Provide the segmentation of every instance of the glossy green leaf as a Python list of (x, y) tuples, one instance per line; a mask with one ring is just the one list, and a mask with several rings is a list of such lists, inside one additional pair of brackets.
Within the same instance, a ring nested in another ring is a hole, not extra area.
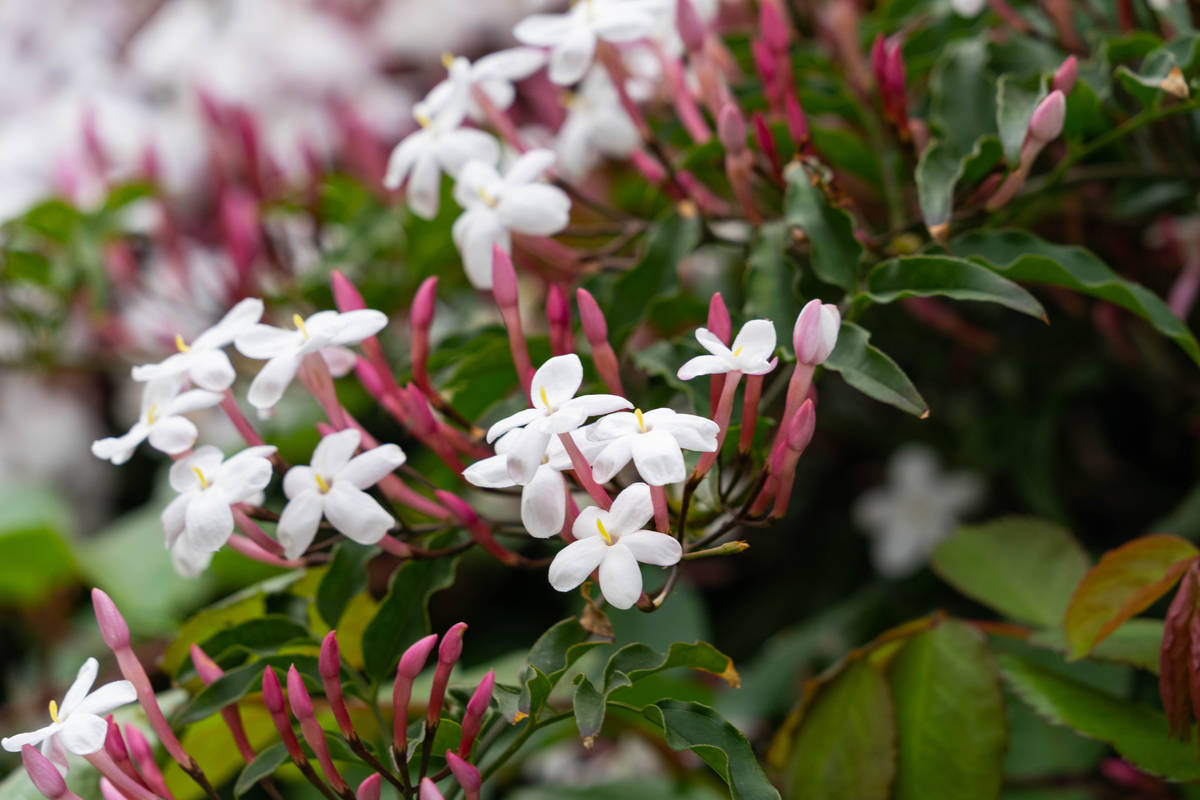
[(948, 800), (968, 797), (979, 800), (998, 797), (1003, 779), (1002, 769), (1007, 740), (1003, 695), (994, 659), (982, 634), (964, 623), (948, 620), (907, 640), (891, 664), (888, 675), (896, 716), (898, 762), (893, 797), (897, 800)]
[(1148, 607), (1172, 588), (1200, 552), (1189, 541), (1167, 534), (1154, 534), (1133, 540), (1104, 554), (1099, 563), (1088, 572), (1076, 588), (1063, 618), (1063, 625), (1070, 648), (1070, 658), (1080, 658), (1125, 622)]
[(950, 221), (952, 215), (954, 192), (960, 182), (973, 183), (993, 168), (1002, 159), (1002, 150), (998, 139), (991, 134), (979, 138), (971, 149), (964, 153), (948, 141), (933, 142), (923, 151), (916, 167), (915, 176), (919, 203), (926, 226), (932, 230)]
[(598, 690), (587, 677), (581, 674), (575, 679), (576, 689), (573, 698), (573, 710), (579, 734), (586, 748), (591, 749), (595, 738), (599, 735), (603, 725), (608, 697), (615, 690), (632, 685), (631, 679), (623, 673), (617, 672), (608, 677), (603, 691)]
[(848, 384), (872, 398), (894, 406), (908, 413), (921, 417), (928, 416), (928, 406), (908, 377), (892, 359), (871, 344), (869, 332), (854, 323), (843, 321), (835, 349), (824, 363), (825, 367), (841, 374)]
[(239, 648), (252, 653), (271, 654), (287, 644), (300, 643), (316, 645), (311, 633), (306, 627), (285, 616), (274, 614), (250, 619), (224, 629), (201, 642), (200, 647), (210, 657), (216, 659), (231, 648)]
[(863, 295), (878, 303), (888, 303), (907, 297), (945, 296), (958, 300), (996, 303), (1036, 318), (1045, 319), (1045, 312), (1042, 306), (1028, 291), (982, 266), (964, 259), (935, 255), (918, 255), (890, 259), (877, 265), (868, 275)]
[(1044, 626), (1056, 626), (1061, 620), (1075, 587), (1087, 572), (1090, 562), (1086, 553), (1069, 531), (1057, 525), (1033, 517), (1007, 517), (963, 528), (939, 545), (932, 555), (931, 566), (937, 574), (964, 594), (1016, 621)]
[(285, 672), (293, 663), (311, 689), (318, 689), (321, 684), (317, 667), (317, 657), (313, 655), (288, 654), (263, 657), (257, 661), (234, 668), (204, 688), (179, 710), (172, 721), (172, 725), (186, 725), (206, 718), (217, 713), (223, 708), (238, 701), (248, 693), (261, 690), (263, 672), (268, 665), (275, 668), (277, 673)]
[[(1126, 621), (1110, 635), (1093, 647), (1088, 654), (1088, 660), (1128, 664), (1155, 674), (1159, 673), (1164, 624), (1162, 620), (1137, 618)], [(1067, 654), (1069, 650), (1066, 635), (1058, 626), (1035, 632), (1029, 640), (1033, 644)]]
[(781, 220), (766, 223), (758, 228), (747, 261), (743, 280), (745, 295), (744, 311), (747, 316), (772, 320), (776, 328), (778, 341), (785, 342), (790, 339), (792, 326), (802, 307), (794, 286), (799, 272), (787, 251), (792, 242), (789, 225)]
[(997, 83), (997, 125), (1005, 159), (1010, 167), (1015, 167), (1020, 159), (1020, 154), (1033, 113), (1039, 102), (1048, 94), (1045, 79), (1023, 80), (1011, 74), (1001, 75)]
[(788, 186), (784, 200), (785, 219), (789, 224), (801, 228), (806, 235), (811, 251), (812, 270), (823, 281), (852, 292), (857, 282), (858, 266), (863, 248), (854, 234), (854, 224), (846, 212), (830, 205), (822, 189), (813, 183), (808, 173), (799, 165), (789, 169), (786, 175)]
[(540, 636), (530, 650), (526, 662), (555, 681), (579, 658), (589, 650), (607, 643), (601, 640), (593, 640), (590, 633), (584, 628), (576, 617), (570, 617), (557, 623)]
[(390, 676), (403, 650), (431, 631), (428, 609), (429, 600), (433, 593), (452, 585), (458, 558), (408, 560), (396, 570), (387, 594), (381, 602), (377, 612), (363, 633), (362, 644), (365, 671), (373, 677), (381, 681)]
[(1011, 654), (1003, 654), (998, 658), (1002, 673), (1019, 697), (1044, 718), (1055, 724), (1069, 726), (1081, 734), (1110, 743), (1120, 754), (1142, 770), (1175, 780), (1200, 780), (1200, 762), (1196, 759), (1195, 744), (1168, 738), (1167, 720), (1162, 712), (1148, 706), (1128, 701), (1061, 675)]
[(1088, 250), (1080, 247), (1052, 244), (1026, 232), (1011, 230), (973, 232), (952, 241), (948, 248), (956, 256), (973, 259), (1012, 280), (1033, 282), (1063, 287), (1111, 302), (1143, 318), (1164, 335), (1174, 340), (1196, 363), (1200, 365), (1200, 348), (1191, 332), (1159, 297), (1142, 286), (1117, 275)]
[(663, 728), (668, 746), (675, 750), (692, 750), (725, 781), (734, 800), (779, 800), (779, 793), (766, 777), (749, 742), (741, 732), (712, 709), (699, 703), (670, 700), (665, 700), (646, 707), (643, 711), (646, 718)]
[(274, 773), (288, 758), (287, 750), (282, 742), (278, 742), (259, 752), (252, 762), (245, 767), (239, 774), (234, 787), (234, 797), (239, 797), (249, 791), (261, 781)]
[(316, 607), (321, 617), (330, 628), (336, 628), (351, 599), (363, 591), (366, 586), (366, 564), (377, 552), (375, 548), (363, 546), (355, 542), (346, 540), (338, 544), (327, 569), (318, 587), (315, 599)]
[(672, 644), (665, 655), (641, 643), (633, 643), (618, 650), (609, 659), (604, 669), (605, 685), (609, 688), (615, 674), (625, 674), (632, 683), (667, 669), (683, 667), (708, 672), (721, 678), (734, 689), (740, 686), (740, 679), (731, 659), (710, 644), (703, 642), (687, 643), (677, 642)]
[(930, 108), (929, 119), (932, 127), (959, 152), (969, 152), (980, 137), (995, 133), (995, 91), (993, 79), (987, 73), (987, 43), (980, 38), (974, 37), (945, 44), (930, 77)]
[(785, 785), (788, 797), (810, 800), (887, 800), (896, 769), (896, 734), (892, 703), (886, 681), (878, 670), (863, 659), (849, 664), (836, 679), (821, 688), (806, 710), (788, 756)]

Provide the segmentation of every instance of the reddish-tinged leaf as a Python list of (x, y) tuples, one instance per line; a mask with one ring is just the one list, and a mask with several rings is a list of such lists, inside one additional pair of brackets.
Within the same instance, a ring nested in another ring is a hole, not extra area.
[(1194, 545), (1182, 538), (1165, 534), (1154, 534), (1133, 540), (1105, 554), (1097, 565), (1091, 569), (1076, 588), (1063, 619), (1063, 624), (1072, 659), (1082, 658), (1099, 642), (1109, 635), (1123, 623), (1145, 609), (1171, 589), (1198, 553)]
[(1191, 728), (1189, 696), (1196, 696), (1189, 684), (1189, 661), (1195, 658), (1193, 642), (1192, 627), (1195, 623), (1195, 605), (1197, 585), (1197, 568), (1195, 564), (1186, 574), (1168, 611), (1165, 621), (1160, 656), (1159, 688), (1171, 735), (1187, 738)]

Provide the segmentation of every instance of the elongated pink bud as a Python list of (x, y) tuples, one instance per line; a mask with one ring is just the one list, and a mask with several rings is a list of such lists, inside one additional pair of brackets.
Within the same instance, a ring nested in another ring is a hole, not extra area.
[(452, 626), (443, 637), (439, 646), (438, 659), (430, 694), (426, 718), (427, 730), (433, 730), (438, 725), (450, 674), (461, 654), (463, 648), (462, 637), (468, 625), (464, 622), (459, 622)]
[(419, 785), (419, 791), (418, 800), (445, 800), (443, 794), (438, 790), (436, 786), (430, 778), (427, 777), (422, 779)]
[(127, 723), (124, 727), (124, 736), (133, 760), (147, 785), (154, 792), (164, 798), (173, 800), (173, 795), (167, 787), (163, 775), (156, 762), (153, 751), (144, 735), (138, 728), (131, 723)]
[(773, 177), (782, 174), (782, 167), (769, 126), (761, 112), (754, 112), (752, 119), (755, 135), (759, 150), (766, 156), (771, 167)]
[(769, 95), (773, 93), (777, 78), (777, 55), (765, 40), (758, 39), (751, 42), (751, 52), (756, 70), (764, 87)]
[(565, 292), (559, 284), (552, 284), (547, 291), (546, 302), (546, 312), (549, 329), (551, 346), (553, 355), (562, 355), (573, 351), (573, 338), (570, 326), (571, 320), (571, 312), (570, 305)]
[(285, 701), (278, 677), (273, 667), (267, 666), (264, 672), (262, 686), (262, 692), (263, 702), (271, 717), (274, 725), (291, 759), (297, 764), (306, 763), (307, 759), (291, 726), (291, 722), (285, 707)]
[(415, 328), (429, 329), (434, 317), (436, 301), (436, 293), (438, 278), (434, 275), (422, 281), (415, 294), (412, 304), (410, 317), (411, 325)]
[(31, 745), (22, 745), (21, 752), (22, 761), (26, 771), (35, 787), (42, 795), (50, 800), (79, 800), (79, 796), (68, 790), (64, 779), (55, 766), (50, 760)]
[(101, 777), (99, 783), (99, 789), (104, 800), (129, 800), (128, 796), (118, 791), (106, 777)]
[(728, 101), (721, 110), (718, 120), (718, 135), (728, 155), (737, 155), (746, 151), (747, 130), (744, 116), (736, 104)]
[(798, 316), (793, 329), (793, 346), (798, 363), (813, 366), (823, 363), (828, 357), (836, 345), (841, 322), (840, 313), (836, 305), (823, 303), (818, 299), (813, 299), (806, 304)]
[(492, 291), (497, 304), (502, 309), (513, 308), (517, 307), (519, 294), (517, 275), (511, 257), (500, 245), (493, 245), (492, 277), (493, 282)]
[(190, 647), (190, 655), (198, 676), (207, 685), (222, 677), (224, 673), (217, 663), (206, 654), (198, 645), (193, 643)]
[(323, 730), (315, 718), (313, 703), (301, 676), (293, 663), (289, 668), (287, 680), (288, 688), (287, 697), (293, 713), (299, 722), (304, 739), (317, 757), (323, 773), (336, 794), (343, 794), (349, 787), (334, 765)]
[(810, 149), (810, 136), (806, 118), (799, 100), (794, 96), (790, 95), (785, 98), (785, 114), (789, 132), (795, 144), (797, 153), (804, 152)]
[(774, 0), (764, 0), (760, 4), (759, 27), (762, 38), (776, 53), (787, 53), (789, 46), (789, 27), (781, 9)]
[(1040, 102), (1034, 111), (1029, 124), (1028, 133), (1029, 138), (1043, 144), (1048, 143), (1056, 138), (1061, 134), (1065, 120), (1065, 97), (1063, 92), (1056, 89)]
[(437, 634), (430, 634), (411, 645), (400, 658), (397, 669), (398, 674), (413, 680), (419, 675), (438, 640)]
[(480, 771), (476, 767), (454, 753), (448, 750), (446, 754), (447, 765), (457, 781), (464, 790), (465, 800), (479, 800), (482, 781)]
[(366, 305), (361, 294), (353, 284), (340, 270), (335, 269), (330, 272), (330, 280), (335, 303), (339, 311), (344, 313), (349, 311), (365, 309)]
[(1055, 73), (1052, 84), (1052, 89), (1062, 92), (1065, 95), (1069, 95), (1073, 88), (1077, 80), (1078, 72), (1078, 63), (1075, 55), (1070, 55), (1063, 62)]
[(887, 69), (886, 65), (887, 61), (887, 45), (884, 37), (882, 33), (878, 33), (872, 44), (870, 55), (870, 65), (880, 91), (882, 92), (886, 84)]
[(93, 588), (92, 593), (93, 604), (98, 626), (105, 644), (113, 651), (130, 647), (130, 636), (127, 624), (111, 599), (107, 594), (98, 588)]
[(468, 757), (481, 726), (483, 717), (489, 706), (495, 682), (494, 670), (489, 670), (478, 686), (467, 704), (462, 723), (462, 734), (457, 754), (463, 758)]
[(815, 431), (815, 407), (811, 399), (807, 399), (791, 420), (788, 428), (787, 443), (788, 449), (798, 455), (803, 453), (811, 441)]
[(315, 712), (312, 702), (302, 678), (293, 664), (289, 668), (287, 679), (287, 698), (293, 714), (297, 719), (302, 721), (307, 718), (313, 717)]
[(607, 344), (607, 324), (603, 313), (596, 302), (592, 294), (585, 289), (579, 288), (576, 293), (576, 299), (583, 331), (589, 343), (594, 347), (600, 344)]
[(692, 54), (700, 54), (704, 49), (704, 45), (707, 34), (706, 25), (696, 10), (691, 0), (676, 0), (676, 25), (682, 41), (688, 52)]
[[(706, 326), (722, 343), (729, 345), (732, 335), (732, 325), (729, 313), (720, 292), (715, 292), (710, 300)], [(710, 417), (715, 415), (726, 377), (723, 373), (710, 376)]]
[(318, 663), (318, 669), (326, 696), (339, 727), (348, 739), (357, 736), (346, 705), (340, 678), (341, 663), (336, 631), (330, 631), (323, 640)]
[(772, 454), (771, 470), (778, 481), (771, 518), (783, 518), (789, 502), (795, 477), (795, 471), (799, 459), (811, 440), (815, 429), (815, 406), (810, 398), (805, 401), (787, 423), (787, 431), (784, 441), (784, 446)]
[(423, 669), (429, 655), (436, 644), (438, 637), (434, 634), (430, 634), (410, 646), (400, 658), (393, 690), (393, 742), (395, 750), (399, 753), (406, 753), (407, 743), (408, 712), (413, 682)]
[(383, 398), (387, 393), (388, 389), (375, 368), (366, 358), (360, 356), (356, 360), (354, 369), (360, 383), (367, 392), (377, 399)]
[(382, 778), (380, 774), (376, 773), (371, 775), (362, 781), (357, 790), (356, 795), (356, 800), (380, 800), (381, 796), (381, 790)]

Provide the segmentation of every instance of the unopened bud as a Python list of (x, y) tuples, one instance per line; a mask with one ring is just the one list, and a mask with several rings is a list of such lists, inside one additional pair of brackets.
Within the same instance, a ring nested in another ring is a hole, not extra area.
[(785, 114), (789, 132), (795, 144), (797, 152), (801, 151), (808, 142), (810, 137), (806, 118), (798, 98), (788, 95), (785, 99)]
[(462, 733), (458, 750), (458, 754), (463, 758), (468, 757), (476, 737), (481, 727), (483, 717), (489, 706), (493, 691), (495, 679), (494, 670), (489, 670), (478, 686), (467, 704), (462, 723)]
[(408, 648), (400, 658), (397, 670), (397, 674), (413, 680), (419, 675), (436, 643), (438, 638), (436, 634), (431, 634), (419, 640)]
[(881, 92), (886, 85), (887, 67), (887, 47), (885, 39), (882, 33), (878, 33), (874, 41), (870, 53), (870, 60), (871, 68)]
[(323, 640), (318, 663), (319, 674), (324, 679), (335, 679), (339, 677), (341, 664), (340, 659), (340, 653), (335, 631), (330, 631)]
[(1058, 137), (1062, 131), (1065, 119), (1065, 97), (1062, 91), (1056, 89), (1040, 102), (1034, 111), (1029, 124), (1028, 133), (1030, 139), (1043, 144), (1048, 143)]
[(457, 781), (462, 786), (467, 800), (474, 800), (479, 797), (482, 782), (480, 770), (453, 752), (448, 750), (446, 754), (447, 765)]
[(576, 294), (577, 304), (579, 311), (582, 328), (588, 341), (593, 345), (607, 341), (607, 325), (603, 314), (591, 293), (580, 287)]
[(426, 279), (421, 283), (414, 296), (410, 317), (412, 326), (416, 328), (428, 328), (432, 323), (435, 309), (436, 293), (438, 278), (434, 276)]
[(430, 778), (426, 777), (421, 780), (419, 787), (419, 800), (446, 800)]
[(728, 154), (735, 155), (745, 152), (747, 133), (745, 120), (743, 115), (735, 103), (727, 102), (721, 109), (718, 120), (718, 135)]
[(128, 796), (116, 789), (107, 777), (101, 777), (99, 783), (100, 792), (103, 800), (131, 800)]
[(334, 269), (331, 273), (330, 278), (334, 299), (339, 311), (343, 313), (355, 310), (361, 310), (366, 308), (362, 295), (353, 284), (340, 270)]
[(129, 754), (119, 728), (113, 715), (109, 714), (106, 718), (107, 729), (104, 747), (106, 751), (113, 760), (119, 764), (129, 761)]
[(104, 591), (94, 587), (92, 591), (92, 600), (98, 626), (103, 639), (108, 647), (114, 651), (128, 648), (130, 644), (130, 636), (127, 624), (111, 599)]
[(549, 288), (546, 299), (546, 313), (548, 322), (553, 326), (566, 326), (570, 324), (571, 310), (565, 292), (559, 284), (552, 284)]
[(356, 793), (356, 800), (380, 800), (381, 796), (381, 786), (382, 778), (380, 774), (376, 773), (366, 778), (359, 786)]
[(704, 42), (706, 35), (706, 26), (696, 10), (691, 0), (676, 0), (676, 23), (681, 40), (689, 53), (700, 53), (704, 48)]
[(789, 29), (781, 8), (772, 0), (764, 0), (760, 5), (759, 26), (762, 37), (775, 52), (780, 53), (787, 52), (789, 45)]
[(793, 347), (798, 362), (811, 366), (823, 363), (828, 357), (836, 345), (841, 322), (840, 313), (836, 305), (823, 303), (817, 298), (806, 304), (798, 316), (793, 329)]
[(716, 292), (711, 296), (706, 326), (708, 330), (728, 346), (732, 335), (732, 323), (727, 307), (720, 292)]
[(1070, 55), (1065, 59), (1056, 72), (1053, 79), (1052, 88), (1054, 90), (1060, 91), (1065, 95), (1069, 95), (1076, 82), (1078, 74), (1078, 66), (1076, 56)]
[(314, 707), (304, 682), (294, 664), (289, 667), (287, 679), (288, 699), (292, 712), (298, 720), (308, 719), (314, 716)]
[(493, 246), (492, 277), (492, 292), (498, 306), (502, 309), (516, 308), (518, 304), (518, 282), (515, 268), (510, 256), (499, 244)]
[(262, 693), (264, 706), (273, 714), (278, 714), (284, 711), (284, 700), (281, 686), (273, 667), (267, 666), (263, 674)]
[(812, 399), (806, 399), (799, 409), (794, 414), (789, 422), (786, 442), (788, 449), (796, 453), (802, 453), (811, 441), (815, 430), (815, 408)]
[(453, 664), (457, 662), (461, 655), (463, 648), (463, 635), (468, 626), (465, 622), (460, 622), (453, 625), (442, 638), (439, 648), (438, 657), (439, 664)]
[(215, 661), (208, 656), (198, 645), (192, 644), (190, 648), (191, 659), (198, 675), (203, 682), (208, 685), (223, 676), (224, 672)]
[(64, 778), (52, 762), (44, 755), (31, 745), (27, 744), (22, 746), (21, 751), (22, 762), (29, 777), (37, 790), (49, 800), (77, 797), (68, 791)]

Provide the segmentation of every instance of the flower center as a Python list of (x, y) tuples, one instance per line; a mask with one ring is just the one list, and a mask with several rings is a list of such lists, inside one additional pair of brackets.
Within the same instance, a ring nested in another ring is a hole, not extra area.
[(305, 341), (308, 341), (310, 337), (306, 327), (304, 321), (299, 314), (293, 314), (292, 320), (297, 330), (301, 332)]
[(60, 721), (58, 714), (58, 705), (56, 701), (50, 699), (49, 704), (49, 711), (51, 718), (54, 723), (59, 723)]
[(441, 61), (445, 69), (449, 70), (454, 61), (454, 55), (448, 51), (443, 51), (441, 57)]
[(156, 422), (157, 416), (157, 404), (151, 404), (147, 412), (147, 423), (152, 425)]
[(318, 473), (314, 472), (314, 478), (319, 488), (322, 493), (328, 493), (330, 489), (329, 483)]
[(489, 194), (482, 185), (476, 188), (479, 196), (486, 205), (494, 209), (498, 204), (498, 199)]
[(430, 128), (432, 124), (431, 118), (423, 112), (414, 110), (413, 114), (414, 118), (421, 127), (421, 128), (426, 129)]
[(543, 385), (539, 389), (539, 393), (540, 399), (542, 403), (546, 410), (552, 410), (547, 396), (546, 389)]
[(175, 344), (179, 353), (186, 353), (190, 351), (190, 347), (186, 344), (181, 335), (176, 334), (175, 339)]
[(192, 472), (195, 474), (199, 481), (202, 489), (208, 489), (211, 485), (201, 470), (196, 467), (191, 467)]
[(597, 517), (596, 523), (599, 532), (608, 545), (613, 545), (613, 540), (607, 531), (602, 521)]
[(739, 357), (743, 350), (743, 346), (739, 346), (733, 350), (732, 355), (735, 357)]
[(641, 433), (646, 433), (647, 429), (645, 425), (643, 415), (640, 409), (636, 408), (635, 407), (634, 411)]

